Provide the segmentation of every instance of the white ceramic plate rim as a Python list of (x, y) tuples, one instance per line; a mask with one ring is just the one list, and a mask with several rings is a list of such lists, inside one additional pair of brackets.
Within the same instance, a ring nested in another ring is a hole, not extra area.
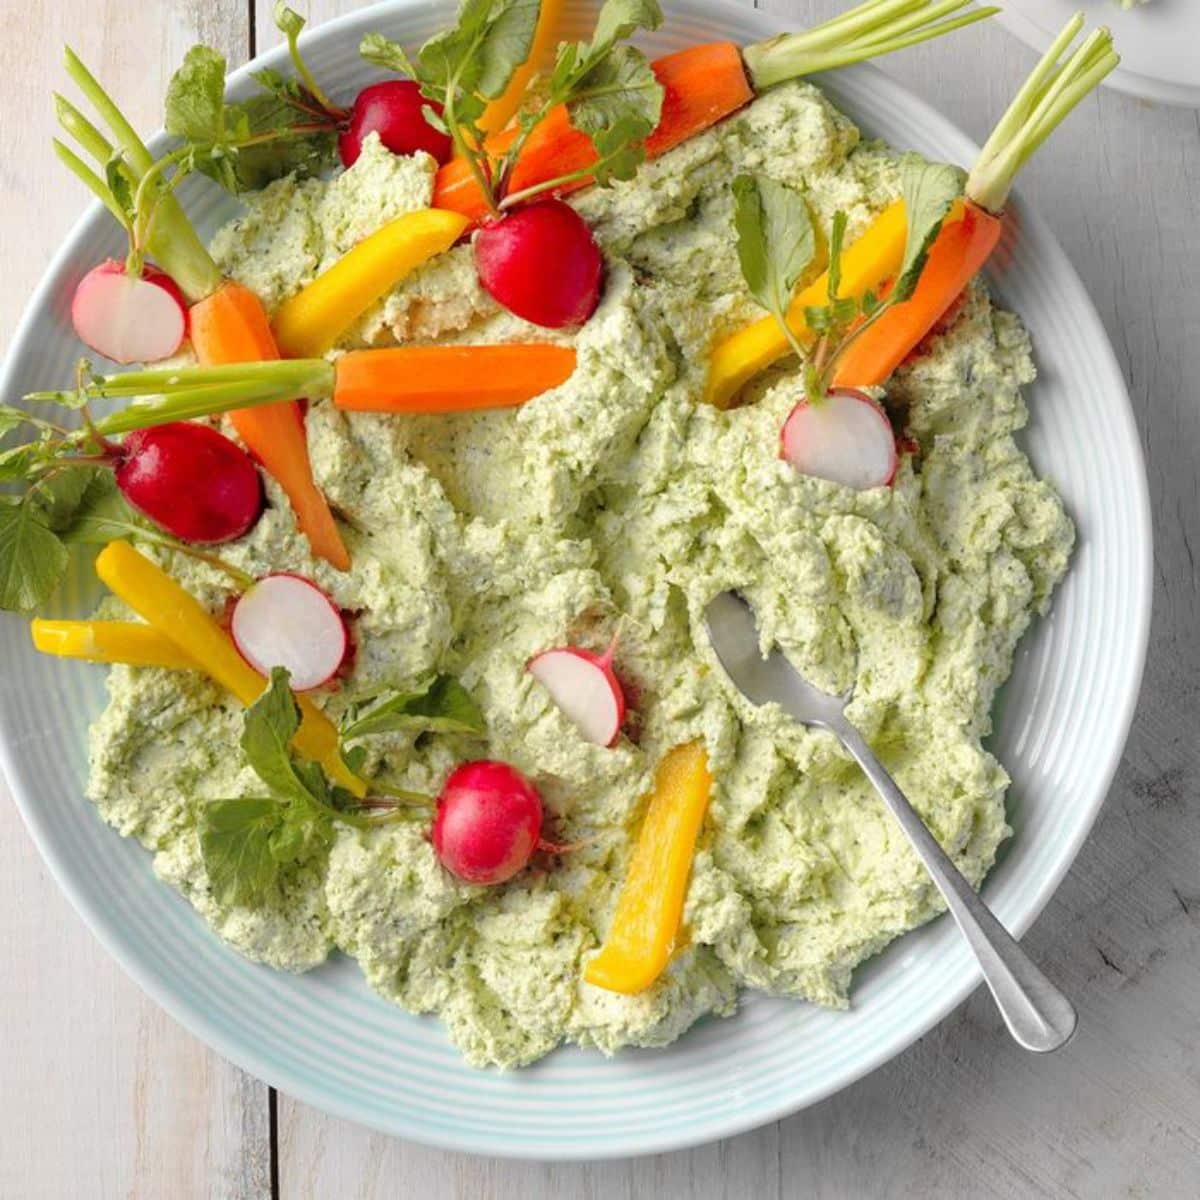
[[(52, 842), (37, 799), (37, 781), (26, 771), (9, 738), (6, 719), (0, 718), (0, 763), (30, 833), (56, 881), (102, 945), (151, 998), (189, 1030), (228, 1059), (283, 1092), (327, 1112), (397, 1135), (448, 1149), (501, 1156), (530, 1157), (495, 1136), (466, 1132), (443, 1133), (397, 1120), (381, 1121), (366, 1105), (327, 1092), (271, 1062), (252, 1044), (227, 1035), (212, 1013), (168, 987), (132, 949), (113, 915), (92, 904)], [(1054, 893), (1095, 821), (1121, 756), (1136, 705), (1148, 640), (1152, 585), (1152, 534), (1148, 493), (1138, 434), (1117, 361), (1095, 309), (1061, 248), (1034, 212), (1021, 208), (1021, 220), (1051, 252), (1056, 277), (1081, 319), (1092, 324), (1104, 371), (1126, 399), (1119, 418), (1122, 432), (1138, 462), (1137, 488), (1125, 498), (1140, 553), (1139, 574), (1128, 619), (1137, 660), (1112, 719), (1107, 755), (1094, 769), (1092, 793), (1048, 869), (1003, 916), (1016, 937), (1024, 933)], [(700, 1118), (675, 1133), (636, 1136), (583, 1153), (558, 1145), (533, 1157), (546, 1160), (616, 1157), (663, 1152), (730, 1136), (775, 1120), (835, 1093), (895, 1056), (939, 1022), (969, 995), (981, 981), (978, 969), (972, 966), (931, 1006), (903, 1024), (847, 1070), (816, 1087), (798, 1080), (796, 1090), (783, 1101), (712, 1119)], [(36, 290), (14, 336), (0, 385), (7, 396), (14, 384), (13, 365), (42, 312), (50, 306), (57, 276), (72, 262), (92, 223), (102, 218), (103, 208), (94, 203), (72, 230)], [(944, 117), (872, 66), (850, 69), (873, 74), (882, 99), (905, 107), (965, 164), (979, 150)], [(780, 19), (718, 0), (695, 0), (689, 7), (765, 36), (781, 29)], [(315, 39), (416, 6), (417, 0), (393, 0), (330, 21), (312, 33)], [(230, 75), (230, 87), (246, 86), (250, 70), (283, 64), (287, 50), (279, 46)], [(161, 149), (161, 133), (151, 143)]]

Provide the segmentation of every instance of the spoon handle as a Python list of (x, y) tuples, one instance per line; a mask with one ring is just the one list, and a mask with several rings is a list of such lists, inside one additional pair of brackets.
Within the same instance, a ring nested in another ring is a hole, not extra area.
[(1064, 1045), (1073, 1035), (1078, 1017), (1069, 1000), (1050, 982), (986, 906), (947, 855), (856, 728), (843, 719), (829, 726), (862, 768), (920, 856), (981, 967), (986, 982), (1012, 1036), (1022, 1047), (1035, 1052), (1054, 1051)]

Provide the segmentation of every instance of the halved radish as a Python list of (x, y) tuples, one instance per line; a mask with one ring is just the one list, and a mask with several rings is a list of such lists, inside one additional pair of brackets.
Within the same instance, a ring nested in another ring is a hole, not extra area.
[(267, 676), (274, 667), (284, 667), (289, 671), (292, 690), (303, 691), (321, 686), (336, 674), (348, 650), (348, 632), (342, 614), (326, 594), (312, 582), (298, 575), (281, 573), (263, 577), (244, 593), (234, 605), (231, 620), (231, 634), (240, 652), (254, 669)]
[(861, 490), (890, 485), (897, 467), (896, 439), (889, 418), (878, 403), (865, 393), (851, 389), (831, 390), (818, 405), (803, 400), (792, 409), (781, 430), (781, 457), (803, 473)]
[(538, 654), (529, 662), (527, 670), (546, 688), (555, 704), (579, 730), (585, 740), (600, 746), (610, 746), (615, 742), (624, 719), (626, 706), (623, 689), (612, 667), (615, 642), (602, 654), (598, 655), (590, 651), (574, 647), (555, 648)]
[(153, 267), (146, 265), (141, 276), (128, 275), (124, 262), (108, 260), (87, 273), (76, 287), (71, 306), (72, 323), (80, 339), (93, 350), (118, 364), (150, 362), (168, 358), (178, 350), (187, 333), (187, 306), (181, 291), (169, 276)]

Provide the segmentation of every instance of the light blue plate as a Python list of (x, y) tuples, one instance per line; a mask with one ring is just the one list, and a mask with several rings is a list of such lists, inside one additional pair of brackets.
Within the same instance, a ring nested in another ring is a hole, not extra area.
[[(148, 853), (104, 826), (83, 796), (87, 723), (103, 704), (103, 670), (34, 654), (24, 621), (7, 615), (1, 623), (0, 758), (34, 840), (58, 881), (101, 941), (150, 995), (192, 1031), (234, 1062), (302, 1101), (392, 1134), (465, 1151), (553, 1159), (631, 1155), (700, 1143), (759, 1125), (830, 1095), (895, 1055), (941, 1019), (976, 986), (979, 976), (952, 925), (944, 919), (904, 938), (857, 975), (853, 1010), (842, 1014), (751, 995), (735, 1019), (705, 1021), (666, 1051), (625, 1052), (613, 1060), (570, 1049), (518, 1074), (480, 1073), (464, 1065), (434, 1020), (411, 1017), (370, 994), (353, 963), (341, 959), (299, 978), (250, 964), (217, 941), (183, 901), (152, 875)], [(1022, 314), (1034, 332), (1042, 377), (1030, 393), (1034, 417), (1026, 439), (1039, 470), (1059, 485), (1081, 530), (1081, 546), (1051, 615), (1022, 645), (1013, 679), (1005, 690), (994, 748), (1013, 776), (1010, 807), (1016, 837), (986, 886), (986, 897), (1009, 928), (1021, 934), (1052, 895), (1092, 824), (1112, 778), (1133, 712), (1145, 654), (1150, 606), (1151, 533), (1141, 452), (1123, 382), (1102, 327), (1075, 273), (1044, 224), (1018, 205), (995, 263), (993, 279), (1002, 301)], [(78, 352), (67, 309), (74, 281), (101, 257), (122, 252), (112, 221), (96, 205), (77, 226), (38, 289), (14, 342), (1, 392), (7, 400), (31, 388), (66, 381)], [(938, 158), (968, 164), (977, 149), (949, 123), (873, 68), (842, 71), (828, 81), (835, 100), (874, 134)], [(305, 44), (316, 74), (348, 96), (369, 77), (355, 50), (364, 31), (379, 29), (411, 46), (427, 37), (449, 15), (446, 5), (403, 1), (379, 6), (323, 26)], [(690, 0), (670, 6), (667, 27), (646, 43), (656, 53), (718, 38), (750, 43), (778, 30), (777, 20), (741, 7)], [(98, 593), (87, 558), (80, 557), (57, 604), (63, 613), (82, 615)], [(231, 204), (212, 188), (186, 187), (182, 199), (206, 232), (230, 214)], [(589, 9), (574, 0), (569, 35), (582, 37)], [(284, 54), (274, 50), (254, 65), (282, 67)], [(249, 91), (246, 69), (232, 77), (235, 95)]]

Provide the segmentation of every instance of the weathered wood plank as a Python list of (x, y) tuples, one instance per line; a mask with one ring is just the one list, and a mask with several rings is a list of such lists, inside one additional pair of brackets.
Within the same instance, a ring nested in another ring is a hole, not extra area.
[[(75, 916), (42, 865), (7, 794), (0, 796), (0, 936), (7, 966), (0, 976), (0, 1113), (5, 1151), (0, 1157), (0, 1197), (224, 1197), (263, 1200), (271, 1195), (266, 1087), (228, 1065), (166, 1017), (112, 962)], [(161, 104), (168, 71), (197, 36), (222, 47), (238, 62), (248, 53), (248, 10), (243, 0), (151, 6), (76, 0), (29, 6), (6, 0), (0, 8), (0, 109), (5, 115), (6, 152), (0, 174), (5, 285), (0, 292), (0, 344), (5, 345), (46, 261), (86, 203), (86, 195), (48, 153), (54, 124), (50, 88), (67, 86), (59, 61), (60, 46), (69, 41), (117, 95), (140, 129), (161, 124)]]

